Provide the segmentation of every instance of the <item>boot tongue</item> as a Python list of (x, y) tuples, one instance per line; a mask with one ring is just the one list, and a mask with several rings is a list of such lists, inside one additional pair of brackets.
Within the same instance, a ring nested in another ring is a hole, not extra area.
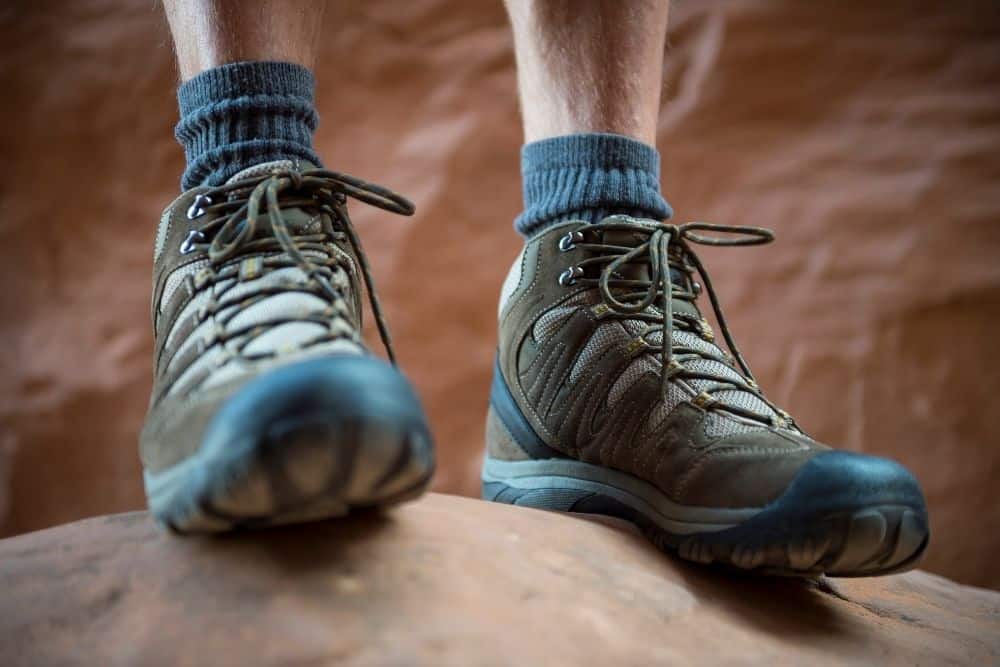
[(258, 164), (242, 170), (231, 177), (226, 181), (226, 185), (239, 181), (282, 172), (293, 171), (303, 171), (317, 168), (316, 166), (306, 161), (280, 160), (267, 162)]
[[(649, 236), (638, 230), (611, 230), (604, 232), (603, 237), (606, 244), (632, 248), (643, 243)], [(624, 279), (649, 281), (651, 274), (648, 262), (634, 262), (622, 266), (616, 271), (616, 275)], [(601, 221), (606, 223), (617, 222), (629, 223), (637, 226), (655, 229), (656, 221), (625, 216), (611, 216)], [(674, 299), (673, 304), (673, 312), (701, 318), (700, 312), (696, 306), (690, 302)], [(671, 282), (682, 290), (688, 290), (687, 278), (683, 271), (671, 268)], [(653, 305), (659, 309), (661, 303), (657, 301)]]
[[(261, 177), (289, 171), (302, 171), (318, 168), (308, 161), (276, 160), (255, 165), (239, 172), (226, 181), (227, 185), (238, 181)], [(307, 234), (318, 233), (322, 228), (320, 216), (308, 213), (300, 208), (281, 208), (281, 213), (291, 233), (296, 234)], [(258, 224), (255, 238), (268, 237), (272, 235), (269, 224)], [(266, 217), (266, 212), (260, 215)]]

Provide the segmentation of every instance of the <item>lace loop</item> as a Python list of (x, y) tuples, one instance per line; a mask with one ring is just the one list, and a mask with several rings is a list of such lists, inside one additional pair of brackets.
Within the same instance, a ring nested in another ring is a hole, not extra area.
[[(681, 238), (700, 245), (717, 246), (747, 246), (767, 244), (773, 241), (775, 237), (772, 231), (767, 228), (736, 225), (727, 225), (697, 221), (693, 221), (678, 226), (678, 234)], [(696, 235), (694, 231), (707, 231), (733, 235), (724, 237)]]

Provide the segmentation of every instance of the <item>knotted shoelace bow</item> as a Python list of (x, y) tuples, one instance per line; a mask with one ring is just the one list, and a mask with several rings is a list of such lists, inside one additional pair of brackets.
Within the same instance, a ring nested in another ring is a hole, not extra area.
[[(647, 340), (650, 334), (660, 331), (659, 356), (662, 366), (662, 390), (665, 394), (671, 379), (700, 379), (719, 383), (709, 389), (696, 393), (694, 402), (702, 408), (723, 410), (768, 425), (787, 427), (794, 423), (786, 412), (775, 406), (763, 396), (749, 367), (735, 342), (709, 275), (690, 245), (723, 246), (746, 246), (766, 244), (774, 240), (774, 233), (765, 228), (692, 222), (679, 225), (647, 221), (640, 223), (618, 219), (589, 225), (567, 235), (559, 244), (564, 249), (575, 246), (592, 253), (559, 276), (562, 284), (580, 283), (597, 287), (603, 302), (611, 312), (621, 318), (641, 320), (652, 324), (642, 333), (640, 340), (647, 350), (658, 347)], [(678, 352), (719, 362), (731, 367), (729, 360), (696, 348), (675, 348), (673, 330), (679, 325), (712, 341), (711, 331), (706, 321), (686, 313), (674, 313), (674, 301), (680, 299), (694, 304), (700, 292), (700, 285), (692, 278), (695, 273), (703, 284), (727, 346), (743, 377), (739, 383), (732, 377), (692, 370), (676, 359)], [(720, 401), (710, 394), (728, 388), (751, 392), (775, 411), (777, 418)], [(605, 241), (609, 232), (624, 232), (642, 240), (633, 245), (618, 245)], [(625, 278), (622, 270), (629, 264), (643, 264), (648, 267), (649, 279)], [(601, 267), (599, 278), (588, 277), (588, 267)], [(675, 268), (685, 277), (678, 286), (673, 279)], [(734, 236), (705, 236), (698, 231)]]
[[(324, 244), (340, 235), (347, 239), (358, 262), (380, 337), (390, 360), (395, 364), (396, 357), (382, 308), (376, 292), (368, 260), (347, 211), (347, 199), (352, 198), (396, 214), (412, 215), (415, 206), (407, 199), (383, 187), (340, 173), (322, 169), (312, 169), (303, 171), (289, 170), (270, 173), (217, 186), (197, 196), (188, 214), (192, 219), (207, 215), (206, 221), (190, 234), (181, 252), (188, 252), (207, 245), (208, 256), (213, 266), (218, 266), (242, 254), (280, 250), (331, 300), (344, 298), (342, 291), (331, 283), (330, 264), (314, 262), (305, 252), (311, 250), (326, 254)], [(300, 208), (328, 215), (331, 222), (321, 232), (309, 234), (292, 233), (282, 211), (293, 208)]]

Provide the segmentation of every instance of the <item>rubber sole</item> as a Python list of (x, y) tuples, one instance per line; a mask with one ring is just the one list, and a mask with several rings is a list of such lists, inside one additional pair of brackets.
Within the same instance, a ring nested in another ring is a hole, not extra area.
[(678, 505), (652, 485), (621, 472), (569, 459), (502, 461), (486, 457), (482, 471), (484, 499), (540, 509), (611, 516), (632, 522), (660, 549), (678, 553), (682, 558), (704, 564), (716, 564), (758, 574), (809, 577), (824, 575), (846, 577), (882, 575), (912, 568), (927, 547), (929, 536), (926, 508), (918, 486), (906, 470), (891, 461), (841, 452), (828, 452), (807, 463), (783, 495), (764, 508), (722, 509)]
[(393, 367), (371, 358), (344, 358), (312, 361), (278, 370), (255, 380), (225, 404), (208, 427), (199, 451), (177, 465), (143, 476), (149, 505), (154, 517), (177, 533), (208, 533), (306, 522), (342, 516), (354, 509), (390, 506), (419, 496), (429, 485), (434, 469), (433, 447), (422, 411), (408, 383)]

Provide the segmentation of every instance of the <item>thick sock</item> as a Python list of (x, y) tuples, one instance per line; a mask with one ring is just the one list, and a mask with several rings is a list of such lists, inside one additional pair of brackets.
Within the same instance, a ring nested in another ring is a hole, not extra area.
[(186, 164), (181, 187), (186, 190), (199, 185), (220, 185), (237, 172), (254, 165), (275, 160), (306, 160), (317, 165), (321, 164), (312, 147), (312, 136), (318, 124), (318, 116), (314, 107), (315, 80), (310, 70), (297, 64), (281, 62), (240, 62), (220, 66), (201, 73), (180, 86), (178, 96), (181, 117), (174, 134), (185, 150)]
[(551, 138), (527, 144), (522, 149), (522, 172), (525, 209), (515, 222), (516, 229), (525, 236), (530, 236), (555, 223), (568, 220), (583, 220), (594, 224), (609, 215), (622, 214), (645, 218), (666, 219), (672, 215), (672, 210), (661, 194), (659, 179), (660, 156), (655, 148), (637, 140), (616, 134), (588, 133)]

